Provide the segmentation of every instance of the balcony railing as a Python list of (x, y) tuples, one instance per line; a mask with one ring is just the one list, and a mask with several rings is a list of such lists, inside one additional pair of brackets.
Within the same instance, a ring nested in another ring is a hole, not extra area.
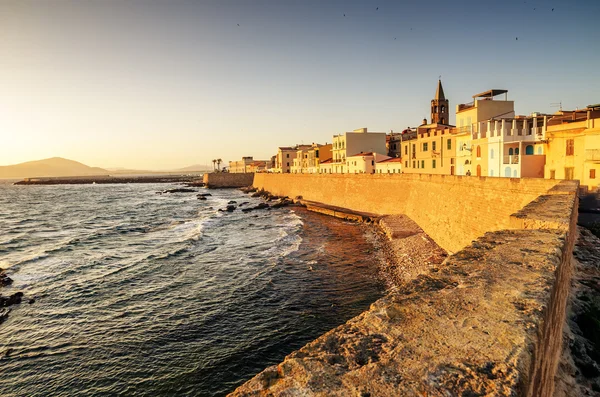
[(519, 164), (519, 159), (520, 155), (505, 155), (503, 160), (503, 164)]
[(456, 128), (456, 132), (459, 133), (471, 133), (472, 131), (472, 126), (468, 125), (470, 126), (464, 126)]

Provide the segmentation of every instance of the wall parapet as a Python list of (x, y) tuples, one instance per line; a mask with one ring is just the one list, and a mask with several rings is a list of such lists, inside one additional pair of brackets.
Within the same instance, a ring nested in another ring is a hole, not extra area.
[(203, 181), (206, 187), (211, 188), (236, 188), (250, 186), (253, 184), (254, 178), (255, 173), (226, 173), (208, 173), (204, 174)]
[[(573, 270), (571, 259), (576, 234), (577, 204), (577, 183), (562, 182), (558, 185), (548, 184), (546, 189), (516, 210), (505, 216), (505, 229), (484, 233), (431, 271), (403, 284), (373, 304), (370, 309), (286, 357), (282, 363), (266, 369), (235, 391), (231, 396), (273, 395), (283, 396), (293, 392), (299, 395), (370, 395), (385, 396), (408, 395), (454, 395), (545, 396), (552, 395), (561, 346), (567, 299)], [(422, 193), (421, 178), (402, 178), (412, 188)], [(541, 184), (523, 191), (525, 195), (544, 190)], [(432, 211), (445, 210), (436, 202), (429, 202)], [(254, 181), (260, 184), (276, 187), (272, 180)], [(374, 193), (367, 189), (362, 192), (364, 202)], [(454, 194), (464, 194), (464, 189), (457, 188)], [(276, 194), (297, 194), (274, 190)], [(452, 233), (450, 226), (441, 233)], [(403, 209), (411, 206), (400, 202)], [(502, 184), (494, 184), (494, 191)]]

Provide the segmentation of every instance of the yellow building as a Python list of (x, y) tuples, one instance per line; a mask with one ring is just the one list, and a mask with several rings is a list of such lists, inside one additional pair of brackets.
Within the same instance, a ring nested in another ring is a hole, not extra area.
[(416, 128), (416, 132), (408, 131), (402, 134), (402, 141), (401, 154), (404, 162), (403, 173), (421, 173), (432, 174), (455, 175), (456, 144), (454, 132), (454, 126), (447, 124), (449, 118), (448, 113), (449, 102), (445, 97), (441, 81), (438, 81), (435, 97), (431, 102), (431, 124), (424, 119), (422, 125)]
[(547, 121), (546, 134), (546, 162), (544, 174), (545, 178), (554, 179), (578, 179), (583, 190), (598, 191), (598, 175), (600, 171), (600, 104), (588, 106), (586, 109), (573, 111), (559, 111)]
[(252, 172), (250, 169), (250, 164), (254, 162), (253, 157), (251, 156), (245, 156), (239, 161), (230, 161), (229, 164), (229, 173), (247, 173)]
[[(514, 101), (508, 101), (507, 96), (508, 90), (492, 89), (473, 96), (473, 102), (457, 105), (456, 112), (456, 117), (457, 135), (462, 137), (465, 134), (471, 134), (471, 140), (470, 151), (471, 155), (470, 164), (462, 164), (465, 171), (468, 165), (473, 175), (482, 176), (488, 176), (488, 137), (487, 130), (488, 120), (495, 119), (510, 118), (514, 118), (515, 114), (514, 109)], [(463, 148), (465, 143), (463, 138), (456, 141), (462, 142)], [(504, 93), (504, 99), (497, 98)]]
[(387, 153), (386, 144), (386, 133), (380, 133), (368, 132), (367, 128), (362, 128), (353, 131), (333, 136), (332, 151), (332, 159), (333, 163), (332, 168), (332, 173), (348, 173), (348, 167), (346, 159), (348, 155), (353, 155), (362, 152)]
[(325, 144), (325, 145), (313, 143), (312, 145), (300, 145), (297, 150), (295, 159), (293, 161), (293, 165), (291, 169), (291, 173), (319, 173), (319, 165), (322, 158), (324, 160), (332, 158), (332, 144)]

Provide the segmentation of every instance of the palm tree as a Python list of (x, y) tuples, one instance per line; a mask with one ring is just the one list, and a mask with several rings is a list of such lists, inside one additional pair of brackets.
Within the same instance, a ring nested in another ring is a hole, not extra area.
[(218, 160), (214, 159), (212, 160), (213, 164), (213, 171), (215, 171), (215, 165), (217, 161)]
[(221, 160), (220, 158), (216, 160), (217, 164), (218, 171), (220, 171), (220, 165), (222, 162), (222, 158)]

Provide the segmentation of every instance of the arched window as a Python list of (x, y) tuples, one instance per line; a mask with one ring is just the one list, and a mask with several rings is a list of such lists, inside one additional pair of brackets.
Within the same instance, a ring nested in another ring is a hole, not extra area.
[(519, 148), (515, 148), (515, 155), (519, 155)]
[(468, 161), (467, 159), (465, 162), (465, 165), (469, 165), (470, 163), (469, 159)]
[(490, 159), (494, 159), (494, 149), (490, 149)]
[(534, 149), (533, 145), (527, 145), (526, 148), (526, 153), (524, 154), (529, 155), (533, 155), (534, 153)]
[(513, 177), (516, 178), (517, 176), (517, 170), (515, 170), (517, 169), (513, 170)]
[(481, 156), (481, 149), (479, 145), (478, 145), (476, 149), (476, 154), (477, 158), (480, 158)]
[(441, 119), (441, 124), (445, 124), (445, 120), (443, 116)]
[(441, 107), (441, 113), (445, 113), (445, 107), (443, 104)]
[(514, 152), (513, 148), (509, 148), (508, 154), (511, 155), (515, 154), (514, 153)]

